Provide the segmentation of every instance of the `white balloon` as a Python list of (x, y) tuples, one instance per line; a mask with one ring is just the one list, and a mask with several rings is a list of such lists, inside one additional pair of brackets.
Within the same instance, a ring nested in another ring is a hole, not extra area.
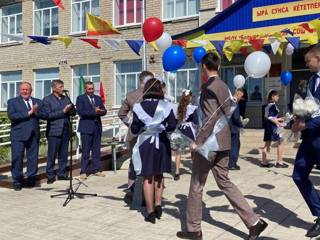
[(175, 81), (176, 77), (176, 73), (168, 72), (168, 79), (171, 81)]
[(163, 52), (172, 45), (172, 40), (171, 36), (167, 32), (163, 32), (163, 33), (160, 38), (156, 40), (156, 44), (159, 49)]
[(255, 51), (248, 55), (245, 61), (244, 68), (249, 77), (256, 78), (261, 78), (265, 76), (269, 71), (271, 67), (271, 61), (268, 55), (265, 53), (261, 51)]
[(245, 82), (245, 77), (243, 75), (239, 74), (239, 75), (234, 76), (233, 83), (236, 88), (242, 88), (244, 86)]
[(290, 56), (293, 55), (294, 51), (294, 48), (291, 43), (288, 43), (287, 47), (286, 48), (286, 54)]

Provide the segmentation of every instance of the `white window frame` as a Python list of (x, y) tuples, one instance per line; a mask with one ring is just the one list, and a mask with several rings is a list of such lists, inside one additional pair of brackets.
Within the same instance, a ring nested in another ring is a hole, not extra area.
[[(173, 11), (174, 13), (174, 17), (170, 18), (164, 18), (164, 0), (161, 0), (162, 7), (161, 5), (162, 11), (162, 20), (165, 21), (169, 21), (183, 19), (195, 17), (199, 17), (199, 12), (198, 14), (188, 15), (189, 11), (189, 0), (185, 0), (187, 1), (187, 7), (186, 5), (187, 9), (186, 8), (187, 15), (185, 16), (177, 17), (175, 16), (176, 14), (176, 0), (174, 0), (174, 11)], [(200, 12), (200, 7), (199, 10)], [(198, 0), (200, 1), (202, 0)], [(200, 2), (199, 3), (200, 5)]]
[[(99, 78), (101, 82), (101, 64), (99, 63), (90, 63), (88, 64), (81, 64), (73, 65), (72, 68), (72, 88), (71, 99), (75, 102), (76, 99), (74, 95), (74, 83), (76, 79), (79, 80), (80, 78), (80, 76), (75, 76), (75, 72), (74, 68), (77, 66), (82, 65), (86, 65), (87, 70), (87, 74), (82, 76), (85, 80), (92, 82), (94, 81), (92, 79), (96, 77), (100, 77)], [(89, 65), (91, 64), (99, 64), (100, 74), (93, 75), (89, 75)], [(99, 95), (99, 93), (100, 89), (95, 89), (95, 90), (94, 94)]]
[[(81, 29), (83, 28), (82, 23), (82, 18), (86, 16), (82, 16), (82, 13), (83, 3), (89, 2), (89, 13), (92, 13), (92, 0), (83, 0), (78, 2), (74, 2), (74, 0), (71, 0), (71, 34), (79, 34), (86, 33), (86, 30), (82, 31), (74, 31), (73, 28), (73, 6), (77, 4), (80, 4), (80, 21), (80, 25), (79, 29)], [(99, 3), (99, 8), (100, 6), (100, 1)]]
[[(2, 22), (4, 18), (7, 18), (8, 20), (8, 34), (10, 34), (12, 33), (9, 33), (10, 29), (10, 18), (13, 17), (15, 18), (15, 33), (13, 34), (17, 35), (21, 34), (23, 33), (17, 33), (17, 18), (20, 14), (22, 20), (22, 12), (20, 13), (14, 14), (3, 16), (3, 8), (7, 7), (5, 6), (0, 9), (0, 36), (2, 33)], [(13, 40), (9, 40), (5, 42), (2, 42), (2, 37), (0, 37), (0, 44), (16, 42), (21, 42), (19, 41)], [(16, 3), (18, 4), (13, 4), (16, 5), (23, 4), (21, 3)]]
[(52, 9), (58, 9), (58, 6), (55, 6), (38, 9), (35, 9), (35, 2), (33, 2), (33, 35), (35, 35), (35, 22), (36, 16), (35, 18), (36, 12), (41, 12), (41, 18), (40, 31), (40, 35), (43, 36), (44, 36), (43, 20), (44, 20), (43, 13), (45, 10), (49, 10), (50, 22), (49, 20), (50, 26), (50, 35), (49, 33), (48, 37), (54, 36), (58, 36), (59, 34), (59, 10), (58, 13), (58, 34), (56, 35), (52, 35)]
[[(223, 0), (217, 0), (216, 14), (217, 13), (221, 12), (225, 9), (222, 9), (223, 4), (222, 3)], [(232, 4), (233, 4), (238, 0), (232, 0)]]
[[(37, 75), (36, 71), (41, 70), (43, 69), (34, 69), (34, 96), (37, 97), (36, 87), (36, 83), (39, 82), (43, 83), (40, 85), (42, 85), (41, 88), (42, 86), (41, 92), (42, 98), (46, 97), (44, 95), (44, 82), (46, 81), (50, 81), (52, 83), (53, 80), (59, 80), (59, 76), (56, 78), (45, 78), (37, 80), (36, 75), (37, 77)], [(60, 72), (59, 67), (58, 69), (58, 75)], [(50, 91), (52, 94), (52, 87)], [(47, 68), (50, 69), (52, 68)], [(54, 69), (56, 69), (55, 67)]]
[(143, 6), (142, 6), (141, 13), (141, 22), (137, 22), (137, 4), (136, 6), (137, 1), (142, 1), (142, 3), (143, 5), (143, 0), (134, 0), (134, 22), (132, 23), (127, 23), (127, 0), (125, 0), (124, 5), (124, 24), (120, 25), (118, 25), (117, 26), (116, 21), (115, 6), (116, 8), (115, 0), (113, 0), (113, 22), (115, 27), (119, 27), (132, 26), (141, 25), (143, 17), (142, 15), (143, 13)]
[(139, 74), (141, 73), (142, 69), (140, 71), (136, 72), (119, 73), (118, 74), (116, 70), (117, 68), (117, 64), (122, 63), (138, 62), (140, 60), (132, 60), (134, 61), (129, 60), (127, 61), (120, 61), (114, 62), (114, 96), (113, 107), (115, 108), (119, 108), (121, 105), (121, 103), (119, 104), (118, 105), (116, 101), (117, 99), (116, 95), (117, 91), (117, 76), (125, 76), (125, 88), (124, 86), (125, 92), (125, 97), (127, 94), (127, 76), (130, 75), (135, 75), (136, 79), (136, 89), (138, 88), (139, 80)]
[[(21, 78), (20, 80), (10, 81), (3, 81), (2, 76), (3, 78), (3, 73), (8, 73), (6, 72), (1, 72), (0, 75), (0, 87), (2, 90), (2, 85), (3, 83), (7, 83), (7, 101), (11, 98), (8, 98), (9, 92), (9, 85), (12, 83), (16, 84), (15, 85), (14, 89), (15, 91), (13, 92), (17, 93), (17, 89), (22, 81), (22, 71), (20, 70), (16, 70), (18, 71), (8, 71), (11, 72), (21, 72)], [(5, 107), (4, 109), (2, 106), (2, 95), (3, 93), (1, 89), (0, 94), (0, 110), (4, 111), (4, 110), (8, 109)], [(17, 96), (16, 94), (15, 96)]]

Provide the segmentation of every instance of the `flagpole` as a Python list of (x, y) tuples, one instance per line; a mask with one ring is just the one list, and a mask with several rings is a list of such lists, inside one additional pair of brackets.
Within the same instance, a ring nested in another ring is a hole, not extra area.
[[(146, 16), (146, 7), (145, 5), (146, 1), (144, 0), (142, 0), (142, 17), (141, 32), (142, 30), (143, 24), (145, 20)], [(144, 43), (146, 43), (144, 40), (143, 49), (143, 70), (147, 70), (146, 57), (146, 44)], [(143, 36), (143, 33), (142, 34)]]

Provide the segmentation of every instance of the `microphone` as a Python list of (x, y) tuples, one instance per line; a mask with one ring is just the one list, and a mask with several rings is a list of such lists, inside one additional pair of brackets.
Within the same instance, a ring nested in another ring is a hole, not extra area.
[(63, 90), (64, 93), (68, 93), (70, 91), (68, 90)]

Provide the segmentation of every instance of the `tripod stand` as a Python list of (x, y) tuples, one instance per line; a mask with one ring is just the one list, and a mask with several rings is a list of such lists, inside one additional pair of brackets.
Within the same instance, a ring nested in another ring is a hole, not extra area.
[(75, 111), (74, 104), (72, 103), (67, 91), (65, 89), (65, 95), (69, 101), (72, 105), (73, 106), (70, 112), (70, 152), (69, 176), (70, 174), (69, 183), (69, 188), (65, 190), (67, 192), (50, 196), (51, 198), (67, 195), (67, 197), (63, 205), (64, 208), (74, 197), (78, 197), (81, 198), (85, 196), (97, 196), (97, 194), (84, 193), (80, 193), (73, 189), (73, 179), (72, 175), (73, 163), (73, 147), (72, 145), (73, 141), (72, 136), (73, 138), (73, 117), (76, 113)]

